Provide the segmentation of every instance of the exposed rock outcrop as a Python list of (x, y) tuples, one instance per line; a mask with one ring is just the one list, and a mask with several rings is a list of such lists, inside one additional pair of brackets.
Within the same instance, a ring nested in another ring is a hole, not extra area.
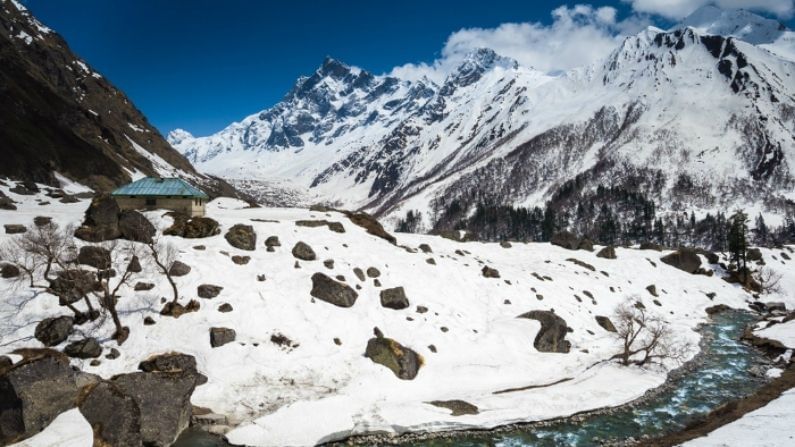
[(564, 319), (550, 311), (534, 310), (518, 316), (518, 318), (524, 318), (538, 320), (541, 324), (541, 328), (534, 340), (534, 346), (538, 351), (543, 352), (568, 353), (570, 349), (570, 342), (565, 339), (568, 329), (568, 327)]

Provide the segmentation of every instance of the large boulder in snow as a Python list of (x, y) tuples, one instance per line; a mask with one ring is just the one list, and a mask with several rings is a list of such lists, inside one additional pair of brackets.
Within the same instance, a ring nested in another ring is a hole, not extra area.
[(58, 316), (60, 317), (48, 318), (43, 320), (37, 324), (34, 333), (34, 337), (46, 346), (54, 346), (59, 344), (66, 340), (73, 329), (75, 319), (71, 316)]
[(229, 328), (219, 327), (214, 327), (210, 329), (210, 343), (213, 348), (219, 347), (229, 343), (235, 341), (236, 337), (236, 333), (233, 329)]
[(140, 212), (132, 210), (126, 210), (121, 212), (119, 217), (118, 226), (122, 238), (131, 241), (147, 243), (151, 241), (156, 232), (154, 225)]
[(593, 244), (588, 238), (579, 238), (574, 234), (566, 230), (564, 230), (554, 234), (550, 240), (551, 244), (572, 250), (576, 250), (581, 249), (591, 251), (593, 250)]
[(111, 255), (109, 251), (103, 247), (88, 245), (80, 248), (77, 259), (80, 264), (87, 265), (100, 269), (107, 269), (111, 267)]
[(27, 232), (27, 228), (23, 225), (19, 224), (6, 224), (5, 223), (4, 228), (6, 234), (21, 234)]
[(191, 271), (191, 267), (186, 264), (178, 260), (173, 262), (169, 269), (169, 273), (171, 276), (178, 277), (187, 275)]
[(0, 445), (7, 445), (27, 438), (43, 430), (60, 414), (74, 407), (78, 393), (77, 374), (71, 367), (67, 358), (61, 353), (48, 349), (26, 350), (23, 359), (4, 371), (0, 371)]
[(218, 296), (224, 287), (210, 284), (202, 284), (197, 287), (197, 293), (200, 298), (210, 299)]
[(678, 269), (692, 274), (698, 272), (701, 266), (701, 259), (695, 250), (690, 248), (680, 248), (680, 249), (660, 258), (661, 261)]
[(186, 214), (174, 212), (170, 212), (165, 214), (172, 217), (174, 221), (171, 227), (167, 228), (163, 233), (166, 235), (171, 235), (186, 238), (204, 238), (214, 236), (220, 234), (221, 230), (218, 222), (211, 218), (207, 217), (197, 217), (189, 218)]
[(98, 288), (99, 284), (95, 273), (84, 270), (68, 270), (59, 272), (55, 278), (49, 281), (49, 292), (59, 297), (59, 304), (62, 305), (72, 304), (82, 299), (88, 293)]
[(167, 352), (169, 353), (160, 354), (149, 357), (148, 359), (139, 363), (138, 369), (145, 372), (182, 372), (193, 377), (198, 386), (207, 382), (207, 377), (198, 371), (195, 357), (187, 354), (176, 352)]
[(380, 300), (382, 307), (398, 310), (407, 308), (410, 304), (403, 287), (398, 287), (381, 290), (380, 294)]
[(231, 246), (243, 250), (253, 251), (256, 247), (256, 233), (251, 225), (236, 224), (228, 230), (224, 237)]
[(64, 349), (64, 353), (70, 357), (81, 358), (81, 359), (96, 358), (100, 356), (102, 352), (102, 348), (95, 338), (85, 338), (68, 344)]
[(387, 367), (399, 378), (403, 380), (410, 380), (414, 379), (423, 363), (422, 357), (413, 350), (402, 345), (393, 339), (377, 336), (369, 340), (366, 347), (365, 356), (374, 362)]
[(616, 328), (612, 322), (609, 317), (603, 316), (596, 316), (595, 318), (597, 323), (604, 329), (609, 332), (617, 332)]
[(134, 398), (124, 393), (112, 381), (102, 381), (83, 389), (78, 405), (82, 415), (91, 426), (93, 431), (93, 445), (100, 447), (109, 446), (138, 447), (144, 444), (141, 433), (141, 412)]
[(608, 259), (616, 259), (617, 257), (615, 252), (615, 248), (611, 245), (612, 246), (606, 246), (601, 249), (596, 255), (598, 257)]
[(20, 272), (19, 268), (15, 265), (7, 263), (0, 266), (0, 277), (7, 279), (11, 278), (15, 278), (19, 276)]
[(522, 318), (533, 319), (541, 323), (541, 328), (535, 338), (534, 343), (534, 347), (541, 352), (568, 353), (570, 349), (570, 342), (564, 339), (568, 331), (568, 327), (564, 319), (550, 311), (534, 310), (518, 316), (518, 318)]
[(306, 261), (313, 261), (317, 259), (317, 257), (313, 249), (307, 244), (302, 241), (298, 241), (292, 249), (292, 253), (295, 258)]
[(122, 234), (118, 227), (120, 210), (117, 203), (113, 197), (108, 194), (101, 194), (94, 197), (85, 214), (84, 224), (75, 231), (75, 236), (81, 239), (91, 242), (97, 242), (119, 238)]
[(761, 250), (758, 248), (749, 248), (746, 252), (746, 257), (747, 261), (761, 261), (763, 256)]
[(311, 296), (335, 305), (341, 307), (350, 307), (354, 305), (358, 296), (357, 292), (347, 285), (333, 279), (322, 273), (316, 273), (311, 277), (312, 283)]

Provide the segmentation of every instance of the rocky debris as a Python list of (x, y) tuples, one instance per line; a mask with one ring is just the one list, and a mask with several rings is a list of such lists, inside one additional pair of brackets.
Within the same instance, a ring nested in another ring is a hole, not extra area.
[(323, 261), (324, 266), (329, 269), (333, 269), (334, 267), (334, 260), (332, 259), (328, 259)]
[(113, 197), (108, 194), (99, 194), (92, 199), (91, 203), (85, 213), (85, 217), (82, 226), (75, 231), (75, 236), (80, 239), (90, 242), (99, 242), (107, 240), (117, 239), (122, 236), (119, 226), (119, 218), (120, 210), (117, 203)]
[(210, 329), (210, 341), (211, 347), (216, 348), (224, 345), (231, 342), (235, 341), (236, 337), (236, 333), (233, 329), (221, 327), (214, 327)]
[(88, 245), (80, 248), (77, 260), (81, 264), (88, 265), (100, 269), (107, 269), (111, 267), (111, 256), (109, 251), (103, 247)]
[(381, 273), (377, 268), (373, 267), (369, 267), (366, 271), (367, 276), (371, 278), (376, 278), (380, 277)]
[(190, 300), (187, 305), (183, 306), (182, 304), (170, 301), (166, 303), (160, 312), (161, 315), (170, 316), (177, 318), (184, 314), (198, 311), (200, 309), (200, 305), (198, 301), (194, 300)]
[(223, 289), (224, 287), (210, 284), (202, 284), (197, 287), (197, 293), (200, 298), (204, 298), (209, 299), (217, 297)]
[(433, 251), (430, 246), (426, 243), (422, 243), (424, 244), (420, 244), (418, 247), (422, 252), (427, 254), (429, 253), (433, 253)]
[(186, 264), (178, 260), (173, 262), (169, 269), (169, 275), (176, 277), (184, 276), (191, 272), (191, 267)]
[(228, 243), (234, 247), (243, 250), (253, 251), (256, 247), (256, 234), (252, 225), (236, 224), (230, 228), (224, 236)]
[(113, 360), (118, 358), (120, 356), (120, 352), (115, 348), (111, 348), (109, 353), (105, 355), (105, 358), (109, 360)]
[(73, 316), (59, 316), (45, 319), (38, 323), (34, 332), (34, 337), (43, 344), (48, 347), (57, 345), (66, 340), (73, 330), (74, 320)]
[(662, 262), (672, 266), (680, 270), (693, 274), (698, 272), (701, 266), (701, 259), (695, 250), (690, 248), (680, 248), (680, 249), (660, 258)]
[(70, 357), (85, 359), (99, 357), (102, 352), (102, 348), (95, 338), (86, 338), (70, 343), (64, 348), (63, 352)]
[(13, 366), (13, 361), (8, 357), (4, 355), (0, 355), (0, 375), (4, 373), (5, 371)]
[(249, 263), (251, 259), (251, 257), (249, 256), (245, 256), (235, 255), (231, 257), (231, 259), (235, 264), (240, 265), (245, 265)]
[(662, 246), (658, 244), (649, 242), (644, 242), (639, 245), (639, 249), (642, 250), (651, 250), (662, 251)]
[(646, 289), (652, 296), (657, 297), (658, 297), (656, 286), (656, 285), (647, 285)]
[(36, 350), (26, 350), (22, 360), (7, 368), (0, 368), (0, 445), (8, 445), (28, 438), (40, 432), (46, 427), (60, 414), (74, 407), (78, 392), (77, 373), (71, 368), (68, 358), (59, 352), (49, 349), (40, 349)]
[(399, 310), (409, 307), (409, 301), (405, 294), (404, 287), (397, 287), (382, 290), (380, 293), (380, 300), (382, 307)]
[(569, 258), (565, 260), (572, 263), (573, 263), (579, 266), (587, 269), (591, 271), (596, 271), (595, 267), (594, 266), (583, 261), (581, 261), (575, 258)]
[(488, 266), (484, 266), (481, 271), (484, 278), (500, 278), (500, 274), (498, 270), (490, 267)]
[(270, 339), (271, 343), (281, 347), (292, 349), (296, 348), (300, 345), (283, 334), (278, 332), (271, 335)]
[(358, 296), (357, 292), (347, 285), (339, 282), (322, 273), (316, 273), (311, 276), (312, 282), (312, 288), (310, 294), (313, 297), (340, 307), (350, 307), (354, 305)]
[(606, 246), (601, 249), (596, 255), (598, 257), (608, 259), (616, 259), (617, 257), (615, 252), (615, 248), (612, 246)]
[(307, 244), (301, 241), (297, 242), (292, 250), (292, 253), (295, 258), (306, 261), (314, 261), (317, 257), (313, 249)]
[(6, 224), (4, 225), (5, 233), (8, 234), (19, 234), (24, 233), (28, 230), (27, 229), (24, 225), (18, 224)]
[(749, 261), (761, 261), (762, 259), (762, 253), (760, 249), (758, 248), (748, 248), (746, 252), (746, 260)]
[(553, 235), (549, 242), (553, 245), (556, 245), (571, 250), (577, 250), (581, 249), (589, 251), (593, 251), (593, 242), (586, 238), (581, 238), (568, 231), (564, 230)]
[(233, 309), (232, 305), (228, 303), (223, 303), (218, 307), (218, 311), (223, 313), (227, 313), (232, 311)]
[(36, 227), (41, 227), (49, 225), (52, 223), (52, 218), (48, 216), (38, 216), (34, 217), (33, 222)]
[(414, 379), (423, 363), (422, 357), (417, 353), (411, 349), (404, 346), (392, 339), (380, 336), (376, 336), (368, 341), (365, 353), (365, 356), (374, 362), (387, 367), (400, 379), (405, 380), (410, 380)]
[(130, 447), (142, 445), (141, 426), (141, 412), (133, 397), (122, 393), (114, 383), (106, 381), (102, 381), (83, 390), (78, 403), (80, 412), (93, 429), (94, 445), (98, 447), (111, 446)]
[(430, 405), (451, 410), (451, 416), (474, 415), (480, 414), (477, 406), (462, 400), (448, 400), (446, 401), (434, 401), (428, 402)]
[(156, 233), (156, 230), (152, 223), (140, 212), (133, 210), (125, 210), (120, 213), (118, 221), (118, 228), (122, 239), (138, 242), (147, 243), (151, 242), (152, 238)]
[(211, 237), (220, 234), (221, 231), (219, 223), (213, 219), (208, 217), (197, 217), (189, 218), (186, 214), (174, 212), (170, 212), (165, 215), (170, 216), (174, 219), (173, 225), (162, 232), (166, 235), (170, 235), (193, 239)]
[(273, 235), (268, 237), (265, 242), (265, 246), (267, 247), (267, 251), (269, 252), (273, 252), (275, 251), (275, 247), (280, 247), (281, 245), (280, 241), (278, 237), (278, 236)]
[(128, 264), (127, 268), (127, 272), (138, 273), (142, 272), (142, 267), (139, 260), (138, 256), (134, 255)]
[(616, 328), (615, 327), (609, 317), (603, 316), (596, 316), (595, 318), (597, 323), (604, 329), (609, 332), (617, 332)]
[(323, 220), (299, 220), (295, 222), (296, 226), (315, 228), (316, 227), (326, 226), (330, 230), (334, 232), (341, 233), (345, 233), (344, 226), (340, 222)]
[(501, 241), (500, 244), (501, 247), (504, 248), (511, 248), (512, 246), (512, 244), (508, 241)]
[(5, 263), (0, 266), (0, 277), (7, 279), (11, 278), (15, 278), (19, 276), (20, 272), (19, 268), (13, 264)]
[(353, 271), (356, 277), (361, 281), (365, 281), (366, 279), (364, 272), (361, 268), (357, 267), (353, 269)]
[(134, 291), (147, 291), (152, 289), (156, 286), (152, 283), (146, 282), (137, 282), (134, 286)]
[(518, 316), (518, 318), (525, 318), (537, 320), (541, 323), (541, 328), (534, 340), (534, 347), (540, 352), (568, 353), (570, 349), (570, 342), (564, 339), (568, 331), (568, 327), (564, 319), (550, 311), (534, 310)]

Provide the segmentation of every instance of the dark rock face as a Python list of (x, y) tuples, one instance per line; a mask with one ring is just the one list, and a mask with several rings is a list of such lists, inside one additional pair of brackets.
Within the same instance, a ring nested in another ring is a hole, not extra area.
[(117, 239), (121, 236), (121, 232), (118, 227), (120, 210), (116, 201), (108, 194), (99, 194), (93, 198), (91, 203), (86, 211), (84, 221), (82, 226), (76, 230), (75, 236), (89, 242), (99, 242), (107, 240)]
[(60, 414), (74, 407), (78, 392), (76, 381), (77, 373), (70, 367), (68, 359), (64, 355), (50, 349), (42, 349), (27, 353), (24, 359), (4, 371), (0, 371), (0, 444), (5, 445), (25, 439), (41, 431), (47, 426)]
[(411, 349), (404, 346), (392, 339), (383, 337), (374, 337), (369, 340), (366, 347), (365, 356), (374, 362), (387, 367), (400, 379), (405, 380), (410, 380), (414, 379), (423, 363), (422, 357), (417, 353)]
[(0, 277), (7, 279), (12, 278), (19, 276), (20, 271), (18, 267), (12, 264), (3, 264), (0, 268)]
[(215, 285), (209, 284), (202, 284), (197, 287), (197, 293), (200, 298), (204, 298), (209, 299), (217, 297), (223, 289), (223, 287)]
[(567, 332), (567, 324), (561, 317), (550, 311), (545, 311), (535, 310), (521, 315), (517, 318), (525, 318), (537, 320), (541, 323), (541, 328), (534, 341), (535, 348), (540, 352), (568, 353), (570, 349), (570, 342), (565, 339)]
[(119, 231), (121, 234), (121, 238), (132, 241), (147, 243), (151, 241), (156, 232), (156, 230), (152, 223), (140, 212), (132, 210), (125, 210), (120, 213), (118, 224)]
[(482, 275), (486, 278), (500, 278), (500, 275), (498, 270), (487, 266), (484, 266), (482, 270)]
[(186, 238), (204, 238), (214, 236), (220, 234), (221, 230), (218, 222), (208, 217), (195, 217), (191, 218), (181, 213), (172, 212), (167, 214), (175, 220), (172, 226), (163, 231), (165, 235), (171, 235)]
[(109, 251), (102, 247), (88, 245), (80, 248), (77, 260), (81, 264), (88, 265), (100, 269), (107, 269), (111, 267), (111, 256)]
[(64, 348), (64, 352), (67, 356), (84, 359), (91, 358), (95, 358), (101, 356), (102, 348), (95, 338), (87, 338), (82, 340), (76, 341), (69, 344)]
[(256, 233), (251, 225), (236, 224), (230, 228), (224, 236), (228, 243), (234, 247), (243, 250), (253, 251), (256, 247)]
[(219, 347), (231, 342), (233, 342), (236, 338), (236, 333), (233, 329), (220, 327), (214, 327), (210, 329), (210, 343), (213, 348)]
[(127, 269), (128, 272), (136, 273), (140, 273), (142, 271), (142, 267), (139, 260), (138, 256), (134, 255), (128, 264)]
[(19, 234), (24, 233), (28, 230), (27, 229), (24, 225), (18, 224), (6, 224), (4, 225), (5, 233), (8, 234)]
[(608, 317), (604, 316), (596, 316), (595, 318), (597, 323), (603, 328), (607, 331), (611, 332), (615, 332), (617, 331), (611, 320)]
[(46, 346), (54, 346), (59, 344), (66, 340), (72, 331), (74, 324), (74, 318), (71, 316), (59, 316), (61, 317), (48, 318), (38, 323), (35, 329), (34, 337)]
[(187, 275), (191, 271), (191, 267), (184, 263), (180, 261), (174, 261), (169, 269), (169, 274), (172, 276), (178, 277)]
[(674, 252), (660, 258), (661, 261), (678, 269), (692, 274), (698, 272), (701, 266), (701, 260), (696, 251), (689, 248), (681, 248)]
[(345, 284), (339, 282), (322, 273), (316, 273), (312, 275), (312, 288), (310, 293), (313, 297), (340, 307), (350, 307), (354, 305), (358, 296), (357, 292)]
[(612, 246), (607, 246), (603, 248), (595, 255), (598, 257), (608, 259), (616, 259), (617, 257), (615, 252), (615, 248)]
[(137, 447), (142, 446), (141, 425), (141, 412), (134, 398), (124, 393), (112, 382), (102, 381), (83, 391), (79, 403), (79, 410), (92, 427), (94, 434), (94, 446), (102, 446)]
[(380, 302), (383, 307), (398, 310), (407, 308), (410, 304), (403, 287), (397, 287), (395, 288), (385, 289), (380, 292)]
[(306, 261), (313, 261), (317, 259), (317, 257), (313, 249), (307, 244), (301, 241), (300, 241), (292, 248), (292, 253), (295, 258)]
[(145, 282), (137, 282), (134, 286), (134, 291), (145, 291), (153, 289), (155, 285), (153, 283)]

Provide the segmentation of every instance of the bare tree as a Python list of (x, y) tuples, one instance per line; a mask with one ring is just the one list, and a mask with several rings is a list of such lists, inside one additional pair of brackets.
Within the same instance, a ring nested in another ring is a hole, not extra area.
[(171, 269), (174, 264), (177, 260), (178, 254), (178, 250), (173, 245), (162, 242), (157, 237), (153, 237), (146, 245), (148, 248), (149, 253), (159, 272), (165, 276), (171, 287), (173, 294), (172, 303), (177, 303), (179, 298), (179, 293), (177, 285), (173, 277)]
[(616, 331), (615, 335), (621, 344), (621, 352), (611, 357), (619, 360), (622, 365), (644, 365), (648, 363), (660, 363), (667, 358), (676, 361), (683, 361), (690, 347), (689, 343), (677, 341), (668, 323), (658, 317), (649, 314), (642, 303), (636, 298), (631, 297), (617, 307), (614, 313)]
[(754, 279), (760, 284), (760, 292), (763, 294), (772, 294), (781, 292), (780, 281), (783, 275), (766, 266), (761, 266), (754, 274)]
[(120, 291), (122, 287), (131, 283), (137, 273), (132, 267), (132, 260), (138, 256), (140, 249), (134, 242), (126, 242), (122, 244), (117, 241), (113, 241), (102, 245), (111, 255), (111, 266), (124, 265), (123, 271), (114, 275), (111, 269), (97, 271), (97, 277), (100, 288), (92, 292), (97, 296), (101, 306), (110, 315), (115, 327), (115, 331), (112, 337), (120, 346), (129, 337), (130, 327), (123, 326), (119, 317), (117, 306)]
[(44, 266), (43, 279), (49, 280), (53, 265), (63, 266), (64, 263), (74, 260), (77, 252), (73, 236), (74, 231), (73, 227), (68, 226), (63, 229), (59, 229), (58, 225), (54, 223), (49, 223), (41, 226), (35, 226), (23, 234), (19, 241), (19, 243), (23, 250), (31, 254), (38, 259), (38, 264)]
[(32, 253), (26, 250), (21, 240), (21, 237), (13, 237), (6, 241), (0, 248), (0, 259), (15, 266), (24, 273), (17, 277), (19, 280), (23, 281), (27, 279), (29, 287), (34, 288), (47, 288), (48, 285), (36, 284), (37, 272), (41, 266), (41, 259)]

